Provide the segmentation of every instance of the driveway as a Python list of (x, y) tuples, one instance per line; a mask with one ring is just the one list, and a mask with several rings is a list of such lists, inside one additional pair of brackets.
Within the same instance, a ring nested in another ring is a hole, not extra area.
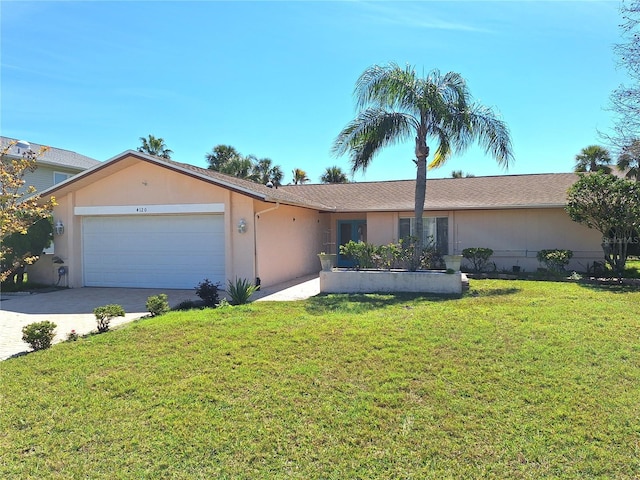
[[(22, 327), (31, 323), (48, 320), (56, 324), (54, 343), (64, 341), (71, 330), (75, 330), (80, 336), (96, 330), (96, 321), (93, 311), (96, 307), (111, 304), (120, 304), (126, 312), (125, 317), (117, 317), (111, 321), (110, 326), (114, 327), (148, 315), (146, 303), (148, 297), (166, 292), (171, 308), (186, 300), (200, 300), (195, 293), (195, 289), (187, 290), (142, 289), (126, 288), (103, 288), (85, 287), (27, 294), (19, 294), (3, 293), (0, 297), (0, 361), (29, 350), (29, 346), (22, 341)], [(252, 300), (261, 301), (280, 301), (301, 300), (319, 294), (319, 280), (316, 274), (268, 288), (263, 289), (255, 294)]]

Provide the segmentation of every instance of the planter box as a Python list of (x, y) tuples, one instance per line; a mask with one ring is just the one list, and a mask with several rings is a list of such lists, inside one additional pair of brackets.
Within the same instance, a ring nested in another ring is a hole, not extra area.
[(412, 272), (408, 271), (350, 270), (333, 269), (332, 271), (320, 271), (320, 293), (427, 293), (461, 295), (462, 291), (462, 276), (460, 272), (449, 274), (439, 271), (420, 271)]

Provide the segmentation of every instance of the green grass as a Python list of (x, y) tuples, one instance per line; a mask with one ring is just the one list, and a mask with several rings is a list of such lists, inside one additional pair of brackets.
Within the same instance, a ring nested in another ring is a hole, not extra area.
[(631, 479), (640, 477), (640, 292), (626, 287), (601, 288), (568, 283), (487, 280), (471, 282), (471, 292), (460, 300), (386, 295), (326, 296), (295, 303), (256, 303), (240, 307), (174, 313), (140, 321), (120, 329), (0, 363), (0, 478), (301, 478), (416, 478), (520, 478)]

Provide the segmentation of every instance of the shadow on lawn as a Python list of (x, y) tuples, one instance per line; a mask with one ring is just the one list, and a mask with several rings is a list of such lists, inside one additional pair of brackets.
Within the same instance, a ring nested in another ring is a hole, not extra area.
[(460, 297), (456, 295), (437, 295), (415, 294), (321, 294), (307, 300), (306, 310), (311, 314), (321, 314), (329, 312), (341, 311), (355, 313), (363, 312), (420, 301), (435, 302), (458, 300)]
[(600, 282), (596, 283), (586, 282), (577, 282), (581, 287), (596, 291), (616, 293), (627, 293), (640, 292), (640, 284), (636, 283), (620, 283), (615, 279), (613, 280)]
[(509, 288), (504, 288), (484, 289), (480, 291), (475, 290), (471, 290), (467, 295), (473, 297), (487, 297), (509, 295), (518, 293), (522, 290), (519, 288), (511, 287)]

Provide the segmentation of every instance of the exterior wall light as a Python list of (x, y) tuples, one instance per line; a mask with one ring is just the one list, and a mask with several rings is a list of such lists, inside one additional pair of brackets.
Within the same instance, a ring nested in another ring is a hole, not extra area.
[(62, 221), (60, 220), (59, 220), (55, 223), (54, 230), (57, 235), (62, 235), (64, 232), (64, 225)]
[(247, 225), (245, 219), (241, 219), (238, 224), (238, 232), (241, 233), (241, 234), (246, 232), (247, 230)]

